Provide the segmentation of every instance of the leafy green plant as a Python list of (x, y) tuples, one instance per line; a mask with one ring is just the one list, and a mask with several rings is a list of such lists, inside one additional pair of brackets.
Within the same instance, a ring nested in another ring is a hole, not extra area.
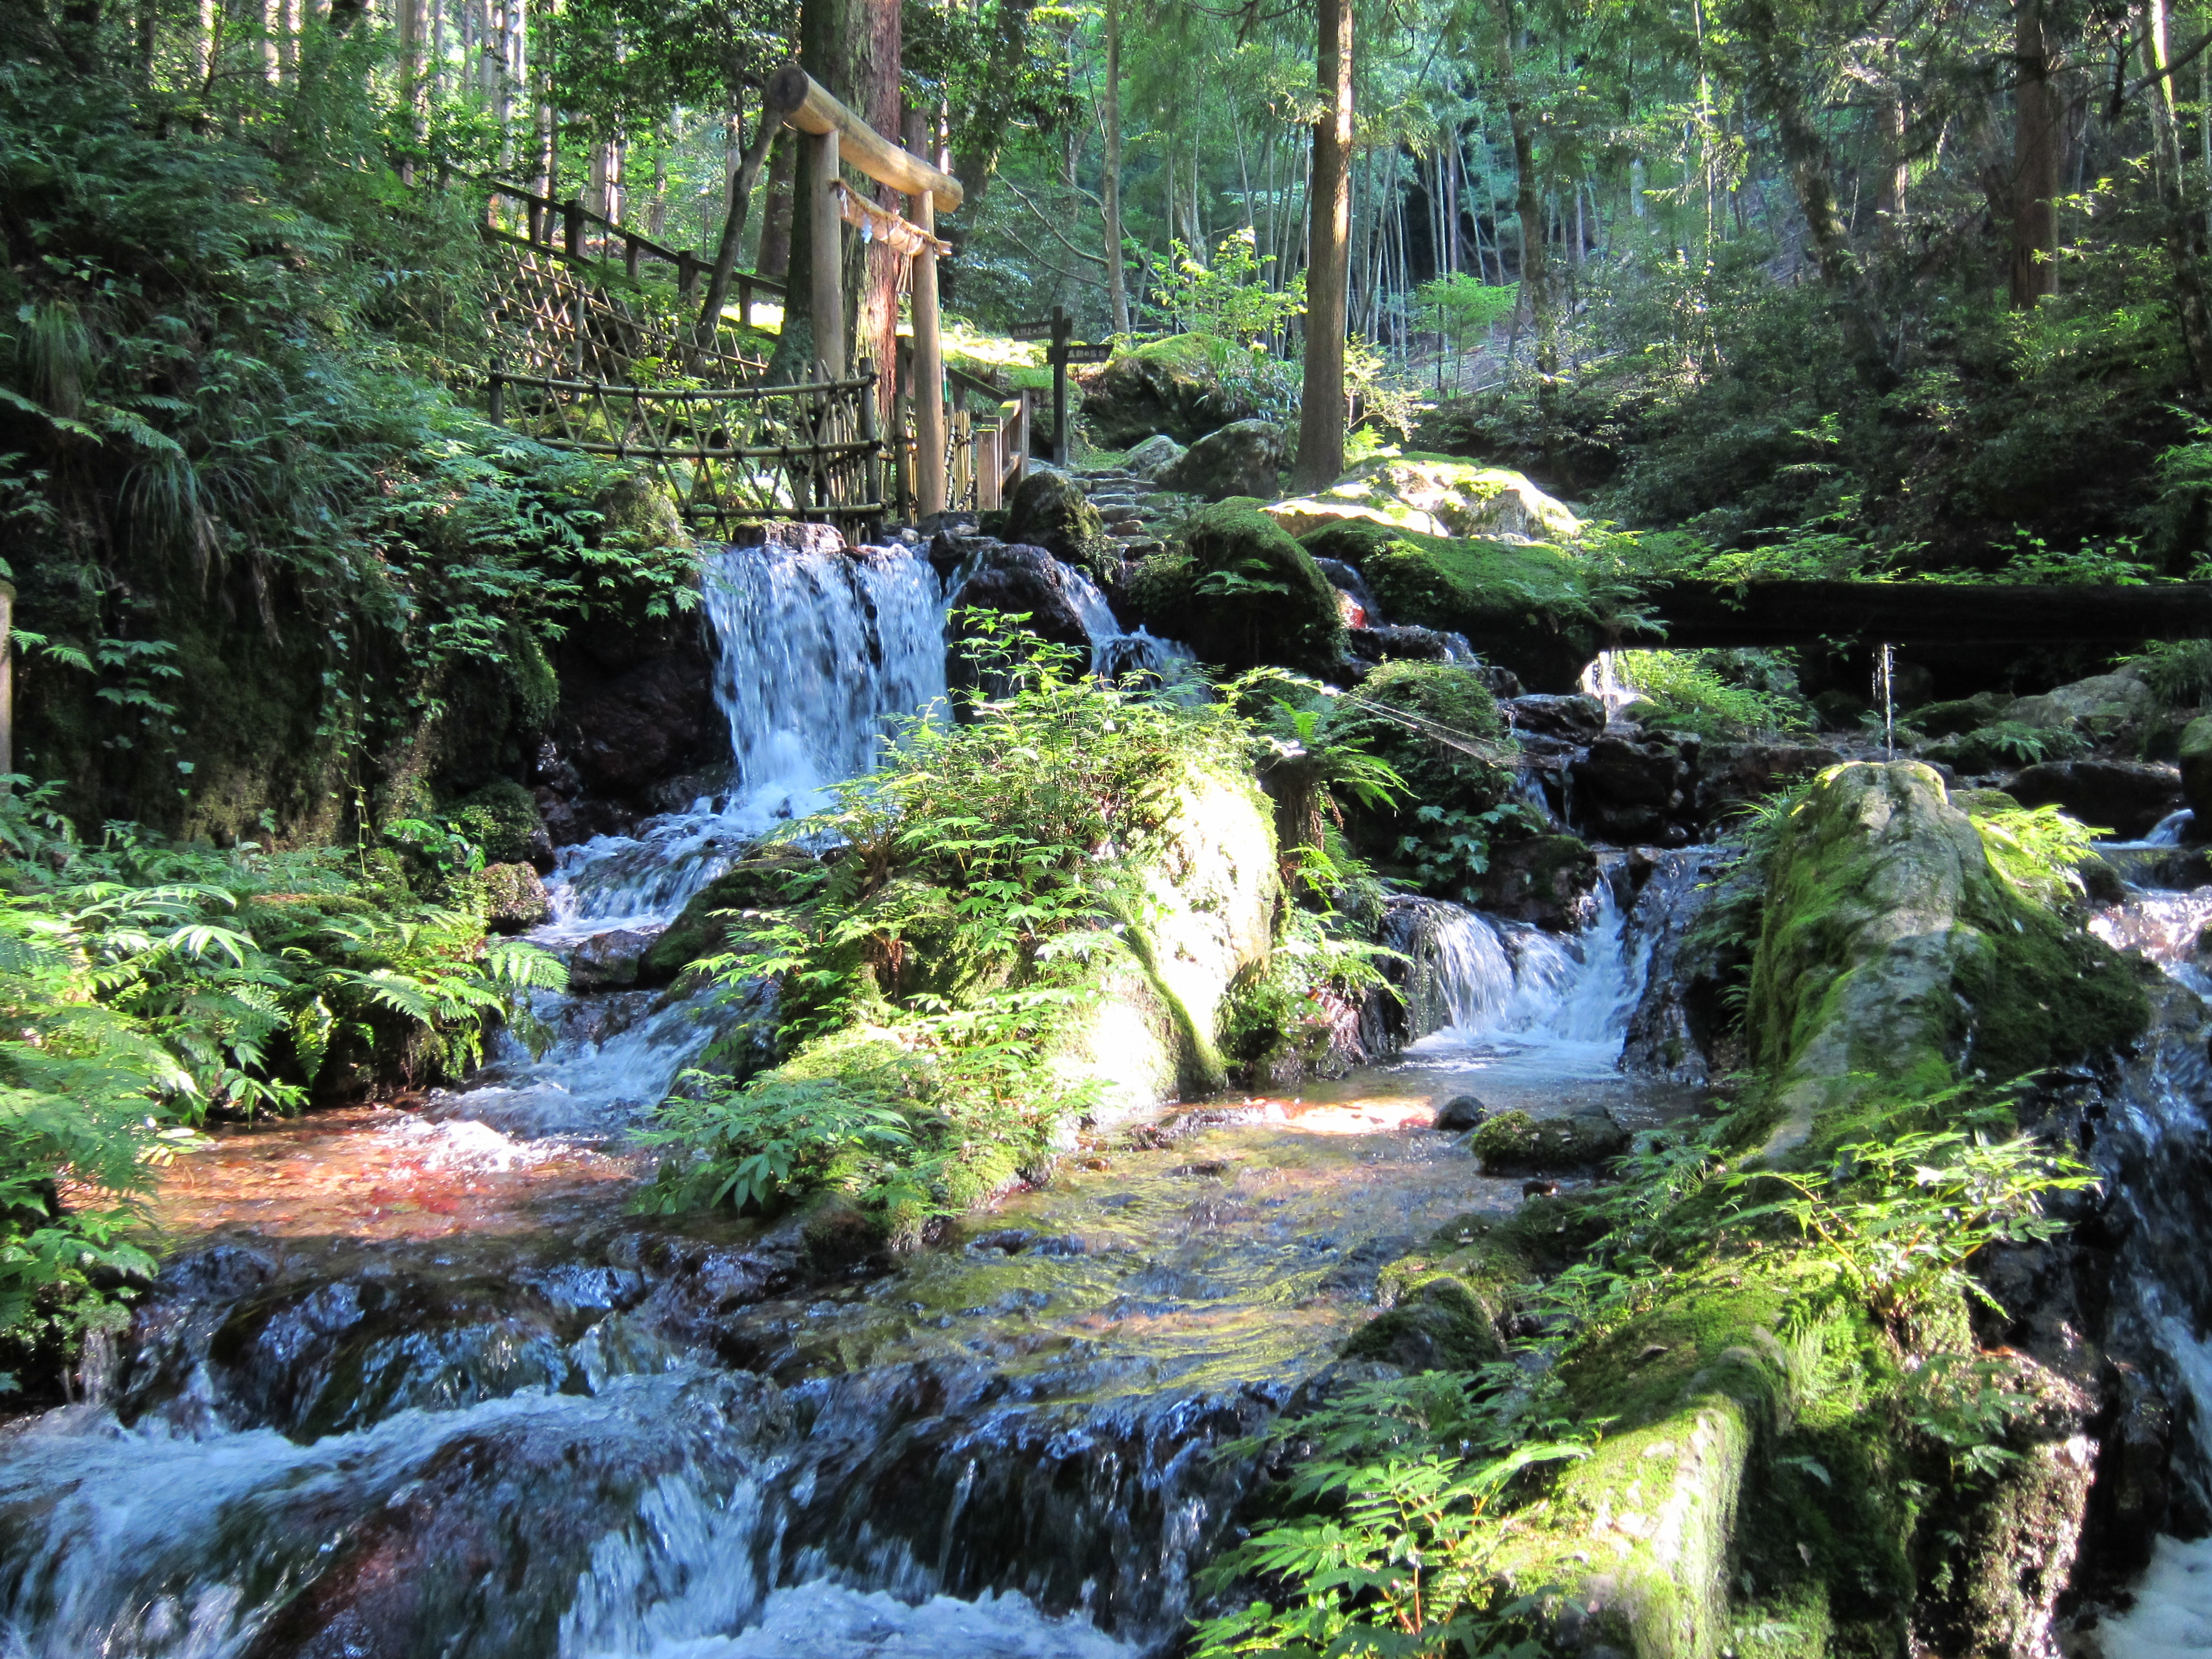
[(695, 1155), (653, 1194), (657, 1206), (672, 1211), (726, 1205), (744, 1212), (772, 1213), (788, 1196), (826, 1187), (855, 1188), (872, 1183), (886, 1164), (913, 1149), (913, 1133), (898, 1105), (858, 1093), (846, 1079), (767, 1078), (741, 1088), (703, 1072), (686, 1072), (658, 1117), (659, 1127), (641, 1138), (644, 1145), (681, 1146)]
[(1693, 732), (1707, 737), (1739, 737), (1753, 733), (1798, 732), (1809, 727), (1806, 708), (1793, 689), (1764, 688), (1744, 682), (1741, 667), (1723, 653), (1629, 650), (1614, 653), (1615, 671), (1622, 683), (1642, 696), (1647, 706), (1637, 708), (1637, 716), (1649, 725)]
[(2052, 1195), (2094, 1188), (2095, 1175), (2072, 1156), (2050, 1151), (2024, 1133), (1996, 1138), (1985, 1126), (1912, 1132), (1842, 1146), (1828, 1171), (1754, 1170), (1729, 1176), (1730, 1186), (1747, 1189), (1760, 1182), (1785, 1188), (1790, 1196), (1740, 1212), (1730, 1224), (1741, 1228), (1772, 1217), (1793, 1222), (1811, 1246), (1810, 1259), (1827, 1288), (1856, 1297), (1883, 1318), (1902, 1322), (1964, 1297), (1994, 1309), (1997, 1304), (1965, 1265), (1990, 1244), (2039, 1243), (2057, 1237), (2067, 1226), (2046, 1207)]
[(2141, 653), (2119, 659), (2115, 665), (2137, 669), (2161, 705), (2169, 708), (2195, 706), (2212, 698), (2212, 641), (2150, 641)]
[(1972, 813), (1972, 818), (1993, 869), (2021, 896), (2047, 908), (2078, 895), (2084, 890), (2079, 867), (2095, 857), (2094, 841), (2110, 831), (2084, 824), (2054, 805), (2031, 809), (2005, 809)]

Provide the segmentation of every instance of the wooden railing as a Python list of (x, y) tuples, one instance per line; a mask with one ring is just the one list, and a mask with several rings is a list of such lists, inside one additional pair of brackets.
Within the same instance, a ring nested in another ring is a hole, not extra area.
[[(558, 251), (571, 260), (592, 259), (611, 268), (617, 252), (626, 278), (636, 283), (647, 262), (665, 265), (675, 272), (677, 293), (684, 299), (693, 298), (702, 276), (712, 270), (711, 258), (668, 247), (632, 228), (589, 211), (577, 200), (557, 201), (496, 179), (463, 174), (497, 200), (501, 198), (521, 205), (520, 221), (526, 234), (519, 237), (494, 225), (485, 228), (495, 239)], [(781, 281), (741, 270), (732, 273), (742, 324), (750, 327), (756, 294), (781, 301), (787, 290)]]
[(726, 533), (733, 525), (782, 517), (828, 520), (850, 534), (868, 535), (884, 515), (882, 445), (875, 417), (876, 374), (865, 362), (856, 378), (805, 385), (718, 388), (656, 388), (557, 377), (494, 373), (489, 386), (490, 419), (560, 448), (642, 463), (671, 495), (679, 511), (697, 533)]

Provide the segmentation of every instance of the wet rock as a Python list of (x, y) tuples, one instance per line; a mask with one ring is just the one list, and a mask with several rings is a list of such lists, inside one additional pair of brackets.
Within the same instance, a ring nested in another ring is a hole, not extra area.
[(1363, 664), (1374, 665), (1390, 659), (1444, 662), (1469, 662), (1476, 653), (1463, 635), (1413, 625), (1395, 626), (1371, 624), (1350, 627), (1346, 634), (1351, 655)]
[(2184, 730), (2179, 741), (2178, 760), (2185, 797), (2194, 815), (2199, 839), (2212, 827), (2212, 716), (2192, 720)]
[(1445, 1274), (1424, 1283), (1397, 1304), (1369, 1322), (1347, 1340), (1341, 1352), (1346, 1358), (1382, 1362), (1408, 1372), (1467, 1370), (1506, 1356), (1506, 1346), (1487, 1310), (1465, 1285)]
[(1576, 826), (1607, 842), (1681, 845), (1689, 839), (1684, 824), (1693, 811), (1691, 796), (1694, 783), (1692, 762), (1698, 746), (1695, 738), (1680, 739), (1626, 722), (1616, 722), (1568, 765), (1574, 788)]
[(495, 930), (504, 933), (520, 932), (548, 921), (551, 913), (550, 898), (537, 871), (529, 864), (518, 862), (488, 866), (478, 877), (484, 896), (487, 923)]
[(581, 992), (629, 986), (637, 982), (642, 961), (660, 932), (617, 928), (587, 939), (577, 946), (569, 959), (569, 990)]
[(1912, 714), (1910, 725), (1931, 738), (1958, 737), (1995, 724), (2006, 718), (2015, 699), (2005, 694), (1985, 690), (1966, 699), (1927, 704)]
[(1275, 494), (1286, 458), (1285, 434), (1280, 427), (1264, 420), (1243, 420), (1224, 427), (1195, 441), (1184, 455), (1158, 475), (1163, 487), (1217, 501), (1234, 496), (1271, 497)]
[(1449, 1098), (1437, 1112), (1432, 1127), (1439, 1131), (1462, 1132), (1478, 1127), (1489, 1114), (1489, 1109), (1478, 1098), (1469, 1094)]
[(1580, 746), (1595, 743), (1603, 735), (1607, 722), (1604, 706), (1597, 698), (1585, 695), (1534, 694), (1515, 696), (1501, 703), (1501, 710), (1516, 733), (1527, 732)]
[[(1081, 651), (1087, 664), (1091, 640), (1068, 568), (1043, 547), (1016, 544), (997, 546), (981, 555), (981, 563), (953, 595), (951, 607), (995, 611), (1009, 617), (1026, 617), (1021, 626), (1048, 642)], [(974, 632), (972, 621), (958, 619), (948, 647), (949, 672), (963, 679), (972, 679), (972, 669), (957, 646)]]
[(2170, 1513), (2174, 1493), (2172, 1410), (2162, 1395), (2134, 1366), (2108, 1364), (2100, 1389), (2106, 1404), (2096, 1430), (2100, 1449), (2083, 1529), (2084, 1565), (2103, 1583), (2118, 1587), (2149, 1565), (2154, 1540), (2171, 1528)]
[(694, 962), (721, 952), (728, 944), (731, 912), (773, 908), (790, 902), (786, 884), (795, 877), (818, 867), (815, 857), (795, 847), (769, 847), (757, 851), (690, 898), (674, 922), (653, 941), (641, 965), (639, 980), (645, 984), (669, 984)]
[(1525, 1175), (1569, 1171), (1593, 1167), (1627, 1150), (1631, 1137), (1608, 1114), (1599, 1109), (1565, 1116), (1537, 1119), (1521, 1110), (1508, 1111), (1487, 1119), (1474, 1133), (1468, 1145), (1485, 1175)]
[(1187, 447), (1164, 433), (1158, 433), (1136, 445), (1128, 451), (1122, 464), (1127, 470), (1149, 479), (1156, 479), (1185, 453)]
[(1510, 920), (1531, 923), (1553, 933), (1573, 932), (1588, 914), (1601, 876), (1595, 854), (1585, 842), (1572, 835), (1559, 834), (1495, 844), (1492, 848), (1489, 866), (1481, 878), (1480, 908)]
[(2004, 789), (2025, 807), (2054, 804), (2087, 824), (2111, 829), (2122, 839), (2141, 839), (2162, 818), (2184, 803), (2184, 774), (2175, 767), (2124, 761), (2087, 759), (2043, 763), (2026, 768), (2008, 779)]
[(1823, 745), (1747, 741), (1701, 744), (1696, 755), (1695, 807), (1698, 823), (1708, 828), (1721, 824), (1752, 804), (1769, 798), (1783, 788), (1843, 761), (1840, 751)]

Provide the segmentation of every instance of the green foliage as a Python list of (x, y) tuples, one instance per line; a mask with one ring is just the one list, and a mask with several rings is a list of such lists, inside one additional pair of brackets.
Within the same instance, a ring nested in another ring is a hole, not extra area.
[(2169, 708), (2193, 707), (2212, 699), (2212, 641), (2150, 641), (2142, 653), (2120, 659), (2118, 665), (2136, 668), (2161, 705)]
[[(1965, 1297), (2002, 1312), (1965, 1265), (1988, 1245), (2045, 1243), (2067, 1230), (2046, 1206), (2052, 1195), (2094, 1187), (2094, 1173), (2071, 1155), (2050, 1151), (2024, 1133), (1995, 1138), (1995, 1114), (1967, 1113), (1966, 1125), (1843, 1145), (1828, 1171), (1756, 1170), (1730, 1177), (1732, 1186), (1778, 1185), (1790, 1196), (1739, 1212), (1731, 1223), (1742, 1227), (1771, 1216), (1790, 1220), (1807, 1240), (1817, 1297), (1843, 1293), (1864, 1304), (1883, 1319), (1901, 1323), (1929, 1316)], [(1964, 1091), (1954, 1091), (1917, 1106), (1916, 1110), (1938, 1109)]]
[(1805, 703), (1796, 694), (1793, 676), (1766, 668), (1765, 685), (1752, 684), (1739, 658), (1759, 653), (1631, 650), (1614, 654), (1615, 672), (1622, 684), (1641, 694), (1646, 702), (1635, 712), (1644, 724), (1717, 738), (1806, 732), (1811, 726)]
[(1158, 272), (1153, 299), (1174, 319), (1179, 331), (1251, 349), (1276, 337), (1304, 310), (1304, 273), (1297, 273), (1285, 289), (1274, 290), (1261, 280), (1264, 263), (1257, 252), (1252, 229), (1237, 230), (1218, 244), (1211, 265), (1196, 259), (1180, 240), (1173, 240), (1167, 266)]
[(1928, 745), (1920, 751), (1923, 757), (1970, 774), (1987, 772), (2051, 760), (2070, 758), (2087, 751), (2088, 743), (2076, 732), (2064, 728), (2036, 726), (2013, 720), (1995, 720), (1954, 738)]
[(88, 845), (53, 808), (54, 788), (15, 777), (0, 797), (0, 1003), (8, 1015), (0, 1048), (0, 1338), (64, 1338), (114, 1318), (110, 1297), (118, 1275), (150, 1273), (133, 1207), (152, 1166), (204, 1117), (298, 1110), (327, 1072), (372, 1064), (428, 1078), (454, 1075), (479, 1059), (486, 1025), (509, 1015), (524, 992), (566, 983), (559, 961), (520, 941), (486, 942), (478, 916), (432, 906), (339, 848), (274, 854), (249, 844), (225, 851), (168, 843), (117, 823)]
[[(705, 1103), (673, 1101), (661, 1109), (667, 1155), (654, 1201), (675, 1208), (744, 1193), (756, 1204), (790, 1199), (826, 1179), (871, 1118), (836, 1115), (852, 1103), (903, 1112), (906, 1139), (867, 1139), (870, 1152), (899, 1176), (869, 1175), (864, 1195), (893, 1210), (896, 1231), (908, 1238), (929, 1212), (969, 1205), (1033, 1161), (1048, 1161), (1054, 1135), (1090, 1099), (1053, 1066), (1075, 1022), (1096, 999), (1099, 968), (1130, 957), (1126, 939), (1142, 936), (1148, 912), (1134, 869), (1159, 854), (1174, 835), (1184, 792), (1200, 776), (1232, 772), (1249, 737), (1228, 710), (1097, 683), (1075, 651), (1042, 643), (994, 611), (968, 611), (956, 620), (976, 684), (954, 722), (914, 717), (873, 775), (838, 786), (836, 805), (785, 832), (792, 845), (836, 844), (837, 854), (786, 878), (786, 908), (735, 921), (731, 953), (702, 964), (735, 993), (763, 975), (777, 978), (789, 1061), (742, 1092), (694, 1087)], [(849, 1137), (832, 1150), (770, 1155), (770, 1144), (798, 1146), (809, 1134)], [(791, 1096), (787, 1086), (814, 1079), (833, 1086)]]
[(2094, 841), (2111, 831), (2086, 825), (2053, 805), (2029, 810), (2018, 808), (1973, 812), (1972, 817), (1992, 868), (2025, 900), (2049, 908), (2084, 891), (2079, 867), (2095, 857)]
[(727, 1204), (741, 1212), (771, 1212), (788, 1196), (824, 1188), (852, 1190), (876, 1184), (900, 1156), (913, 1152), (913, 1136), (906, 1118), (896, 1105), (869, 1097), (845, 1079), (768, 1078), (740, 1089), (706, 1073), (692, 1072), (679, 1079), (677, 1091), (658, 1115), (659, 1127), (643, 1138), (646, 1145), (679, 1145), (698, 1154), (655, 1197), (672, 1211)]

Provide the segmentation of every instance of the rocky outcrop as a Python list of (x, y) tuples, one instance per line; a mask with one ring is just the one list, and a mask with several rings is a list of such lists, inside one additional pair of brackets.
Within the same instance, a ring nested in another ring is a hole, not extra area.
[(1145, 477), (1157, 479), (1163, 471), (1182, 458), (1187, 447), (1164, 433), (1158, 433), (1128, 449), (1122, 464), (1125, 470)]
[(1035, 468), (1024, 478), (1006, 507), (1006, 539), (1040, 546), (1056, 556), (1085, 565), (1097, 558), (1106, 529), (1098, 512), (1089, 502), (1079, 481), (1054, 469)]
[(1491, 848), (1489, 865), (1481, 879), (1480, 909), (1510, 920), (1529, 923), (1555, 933), (1575, 932), (1592, 914), (1592, 900), (1601, 878), (1596, 855), (1588, 845), (1575, 836), (1560, 834), (1496, 843)]
[(2098, 940), (2011, 892), (1990, 866), (1972, 820), (1949, 801), (1939, 775), (1917, 762), (1843, 764), (1823, 775), (1789, 817), (1773, 854), (1746, 1018), (1753, 1061), (1770, 1076), (1780, 1120), (1761, 1155), (1770, 1161), (1796, 1159), (1843, 1133), (1858, 1103), (1882, 1091), (1928, 1093), (1947, 1086), (1964, 1066), (2001, 1079), (2113, 1049), (2141, 1030), (2148, 1014), (2142, 995), (2115, 955)]
[(1224, 424), (1252, 417), (1259, 412), (1249, 397), (1225, 384), (1213, 368), (1206, 344), (1190, 337), (1178, 336), (1148, 343), (1115, 357), (1085, 385), (1082, 416), (1093, 441), (1109, 449), (1124, 448), (1160, 434), (1188, 444)]
[(1092, 638), (1085, 613), (1085, 599), (1066, 567), (1042, 547), (994, 544), (976, 550), (974, 571), (951, 596), (952, 633), (947, 642), (949, 672), (958, 683), (972, 672), (961, 644), (976, 632), (975, 621), (959, 613), (970, 610), (994, 611), (1006, 617), (1026, 618), (1019, 625), (1048, 642), (1077, 650), (1088, 663)]
[(1582, 525), (1572, 511), (1534, 486), (1524, 475), (1444, 456), (1410, 454), (1375, 458), (1355, 467), (1340, 482), (1312, 495), (1278, 501), (1265, 509), (1295, 536), (1342, 520), (1361, 520), (1440, 537), (1558, 541), (1577, 535)]
[(1165, 489), (1219, 501), (1232, 497), (1269, 497), (1275, 493), (1287, 457), (1283, 428), (1265, 420), (1238, 421), (1211, 433), (1192, 444), (1185, 453), (1158, 473), (1158, 483)]
[(1346, 633), (1335, 592), (1308, 552), (1263, 515), (1232, 505), (1203, 510), (1187, 532), (1182, 552), (1158, 554), (1140, 562), (1117, 599), (1138, 621), (1164, 637), (1181, 639), (1204, 661), (1236, 672), (1270, 663), (1324, 678), (1333, 674), (1344, 653)]

